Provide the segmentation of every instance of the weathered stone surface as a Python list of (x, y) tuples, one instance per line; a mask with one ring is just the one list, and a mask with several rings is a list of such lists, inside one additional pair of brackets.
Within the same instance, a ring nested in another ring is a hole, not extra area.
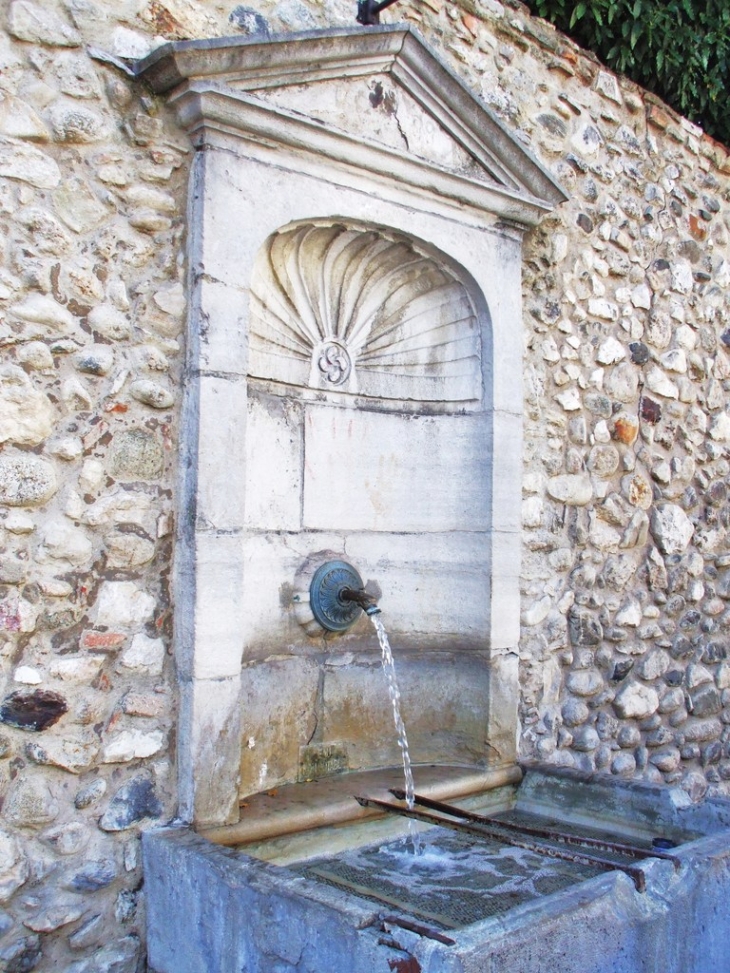
[(42, 950), (39, 936), (34, 934), (19, 939), (7, 946), (3, 947), (0, 953), (0, 959), (5, 965), (8, 972), (13, 971), (24, 973), (35, 969), (42, 957)]
[(89, 769), (93, 764), (100, 749), (98, 738), (88, 735), (84, 737), (49, 738), (41, 742), (34, 741), (26, 745), (25, 751), (27, 758), (37, 765), (55, 767), (73, 774), (79, 774)]
[(161, 473), (163, 466), (163, 454), (162, 449), (154, 433), (138, 428), (119, 433), (114, 440), (112, 454), (112, 473), (119, 478), (136, 479), (157, 479)]
[(670, 665), (670, 660), (667, 653), (662, 650), (655, 650), (640, 660), (635, 669), (636, 674), (641, 678), (648, 681), (653, 681), (664, 675)]
[(573, 475), (565, 474), (548, 479), (547, 489), (550, 496), (554, 499), (569, 505), (584, 506), (592, 500), (594, 495), (590, 477), (580, 474)]
[(87, 862), (83, 867), (70, 876), (64, 884), (70, 891), (82, 893), (95, 892), (109, 885), (116, 879), (118, 873), (116, 863), (110, 859)]
[(603, 630), (601, 624), (590, 611), (573, 606), (568, 613), (568, 624), (571, 641), (574, 645), (583, 646), (590, 646), (599, 644), (603, 636)]
[(9, 823), (18, 827), (43, 827), (53, 822), (60, 812), (60, 807), (57, 799), (44, 779), (38, 776), (18, 778), (10, 790), (3, 808), (5, 818)]
[(63, 521), (52, 521), (47, 524), (42, 534), (44, 552), (54, 560), (64, 561), (76, 567), (88, 565), (92, 556), (93, 548), (91, 540), (83, 530)]
[(139, 632), (133, 639), (129, 649), (124, 652), (120, 659), (120, 667), (154, 676), (161, 676), (165, 653), (164, 643), (162, 639), (153, 639)]
[(10, 6), (8, 16), (8, 29), (12, 35), (22, 41), (66, 47), (75, 47), (81, 44), (81, 38), (78, 32), (53, 11), (27, 0), (13, 0)]
[(570, 726), (577, 726), (583, 724), (588, 718), (590, 712), (587, 705), (580, 699), (576, 699), (570, 698), (563, 706), (561, 712), (565, 725)]
[(155, 604), (155, 599), (132, 582), (122, 581), (106, 581), (101, 587), (96, 606), (96, 625), (105, 626), (113, 630), (140, 625), (149, 619)]
[(89, 327), (101, 336), (114, 341), (120, 341), (129, 337), (131, 332), (131, 323), (126, 315), (112, 304), (104, 304), (96, 307), (89, 313), (87, 319)]
[(688, 517), (681, 508), (673, 504), (664, 504), (655, 507), (652, 511), (650, 519), (651, 531), (660, 551), (665, 554), (679, 554), (684, 552), (693, 536), (694, 528)]
[(4, 903), (10, 900), (16, 891), (25, 884), (29, 876), (29, 867), (27, 859), (23, 853), (19, 842), (14, 836), (5, 831), (0, 831), (0, 902)]
[(59, 826), (49, 830), (40, 835), (40, 839), (57, 853), (63, 855), (76, 855), (88, 845), (90, 838), (90, 829), (79, 822), (74, 822)]
[(0, 503), (12, 506), (34, 506), (44, 503), (57, 491), (56, 473), (50, 463), (33, 455), (19, 455), (0, 456)]
[(0, 368), (0, 443), (7, 442), (23, 445), (36, 445), (48, 437), (52, 431), (55, 411), (47, 396), (35, 388), (23, 370), (11, 365), (5, 365)]
[(154, 782), (146, 775), (137, 775), (119, 788), (110, 802), (99, 823), (100, 828), (105, 831), (112, 832), (123, 831), (146, 818), (156, 819), (162, 814), (162, 806), (157, 796)]
[(72, 963), (68, 968), (67, 973), (124, 973), (128, 969), (133, 968), (140, 949), (139, 940), (135, 937), (130, 936), (98, 949), (86, 960), (82, 960)]
[(80, 810), (92, 806), (100, 800), (106, 792), (107, 788), (107, 782), (103, 779), (98, 779), (93, 781), (78, 792), (74, 802), (76, 808)]
[(157, 383), (149, 380), (138, 380), (131, 384), (129, 390), (133, 398), (142, 403), (150, 406), (156, 409), (170, 409), (174, 403), (174, 396), (170, 391)]
[(123, 763), (152, 756), (164, 748), (165, 741), (164, 734), (160, 731), (145, 732), (140, 730), (126, 730), (109, 737), (104, 744), (101, 758), (104, 763)]
[(603, 680), (600, 673), (596, 670), (590, 669), (570, 672), (566, 677), (565, 683), (567, 688), (573, 693), (578, 696), (587, 697), (596, 695), (603, 687)]
[(61, 103), (53, 105), (49, 111), (49, 119), (55, 139), (60, 142), (77, 143), (89, 143), (101, 141), (107, 137), (109, 132), (105, 119), (92, 109), (73, 103)]
[(39, 326), (38, 334), (53, 336), (67, 334), (74, 330), (76, 323), (75, 317), (64, 307), (51, 297), (34, 293), (18, 304), (11, 306), (10, 311), (11, 315), (18, 320)]
[(619, 717), (623, 719), (643, 719), (655, 713), (659, 705), (659, 699), (657, 693), (651, 687), (632, 682), (624, 685), (617, 694), (613, 702), (614, 709)]
[(105, 376), (110, 370), (114, 361), (114, 353), (112, 348), (108, 345), (98, 344), (93, 344), (77, 354), (75, 358), (76, 367), (80, 372), (97, 376)]
[(10, 139), (0, 137), (0, 177), (6, 178), (23, 182), (40, 189), (52, 189), (60, 182), (61, 174), (57, 163), (51, 156), (32, 146), (16, 142)]

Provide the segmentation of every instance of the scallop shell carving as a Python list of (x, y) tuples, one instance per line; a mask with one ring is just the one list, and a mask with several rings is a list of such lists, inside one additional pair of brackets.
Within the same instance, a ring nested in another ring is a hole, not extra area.
[(480, 334), (477, 316), (464, 284), (452, 272), (405, 237), (373, 229), (352, 228), (342, 224), (321, 225), (308, 223), (284, 230), (271, 236), (258, 255), (252, 286), (252, 317), (250, 329), (249, 372), (252, 376), (293, 385), (387, 399), (453, 402), (479, 400), (481, 393)]

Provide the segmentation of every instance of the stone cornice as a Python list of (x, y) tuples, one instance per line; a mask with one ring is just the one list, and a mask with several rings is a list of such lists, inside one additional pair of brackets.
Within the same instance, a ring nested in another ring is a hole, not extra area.
[[(319, 157), (335, 165), (364, 172), (373, 180), (397, 181), (400, 186), (455, 202), (524, 225), (532, 225), (566, 197), (556, 181), (525, 148), (408, 27), (386, 27), (369, 29), (322, 31), (285, 35), (266, 40), (229, 38), (166, 44), (136, 65), (135, 73), (159, 93), (168, 93), (193, 141), (201, 145), (217, 131)], [(388, 73), (483, 170), (484, 180), (472, 178), (416, 156), (256, 98), (258, 90), (376, 75)]]

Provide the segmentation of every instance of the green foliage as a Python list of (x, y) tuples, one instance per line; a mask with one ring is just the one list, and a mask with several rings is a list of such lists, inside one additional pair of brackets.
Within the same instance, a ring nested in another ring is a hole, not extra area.
[(730, 121), (725, 94), (730, 85), (730, 0), (578, 0), (526, 0), (531, 9), (569, 35), (581, 46), (592, 51), (613, 70), (627, 76), (665, 100), (682, 114), (701, 125), (707, 133), (730, 145)]

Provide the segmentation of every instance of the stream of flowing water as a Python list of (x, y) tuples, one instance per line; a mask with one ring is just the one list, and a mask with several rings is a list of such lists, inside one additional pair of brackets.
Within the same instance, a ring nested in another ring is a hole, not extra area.
[[(378, 615), (370, 615), (371, 620), (376, 631), (382, 654), (382, 667), (387, 683), (389, 695), (392, 707), (395, 727), (402, 758), (405, 782), (406, 805), (409, 809), (413, 809), (415, 805), (415, 788), (410, 757), (406, 730), (400, 707), (401, 696), (397, 680), (394, 660), (388, 637), (383, 625)], [(421, 840), (414, 821), (409, 819), (408, 823), (410, 843), (415, 854), (422, 854), (422, 847)]]

